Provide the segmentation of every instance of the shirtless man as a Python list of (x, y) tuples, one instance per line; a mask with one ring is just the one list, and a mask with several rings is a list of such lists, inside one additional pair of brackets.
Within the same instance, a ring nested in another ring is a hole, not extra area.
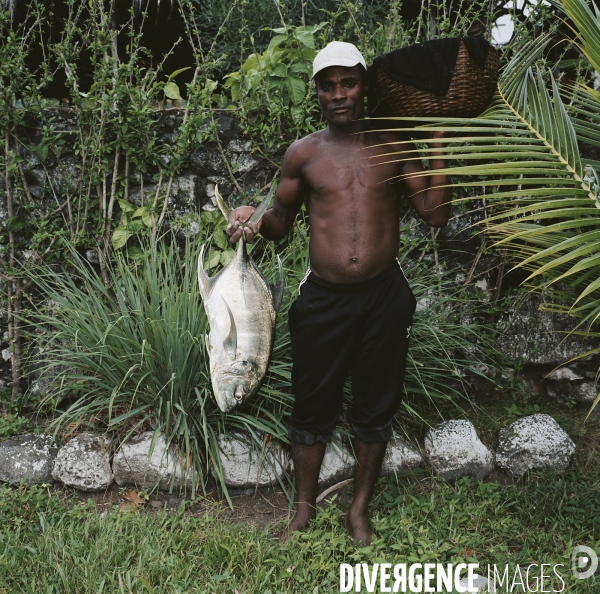
[[(392, 185), (388, 180), (422, 171), (422, 163), (407, 156), (377, 157), (386, 152), (404, 152), (415, 148), (394, 133), (371, 131), (363, 117), (367, 83), (364, 58), (353, 45), (334, 41), (318, 54), (313, 65), (319, 102), (328, 127), (291, 144), (282, 163), (281, 179), (272, 208), (268, 210), (259, 225), (242, 225), (255, 209), (244, 206), (231, 211), (227, 232), (231, 243), (238, 242), (243, 232), (250, 243), (259, 231), (266, 239), (279, 240), (288, 233), (304, 201), (310, 217), (310, 268), (289, 314), (293, 364), (292, 380), (295, 402), (288, 426), (297, 488), (297, 510), (288, 531), (302, 530), (316, 514), (317, 481), (325, 449), (342, 409), (342, 390), (349, 373), (352, 378), (353, 402), (347, 413), (354, 436), (355, 469), (354, 496), (345, 523), (354, 541), (371, 542), (372, 531), (366, 512), (392, 430), (391, 423), (401, 401), (406, 355), (415, 299), (396, 260), (399, 247), (399, 208), (402, 190), (422, 219), (431, 226), (440, 227), (448, 222), (451, 197), (447, 176), (439, 175), (406, 178)], [(439, 153), (431, 161), (431, 170), (446, 167)], [(397, 142), (385, 148), (377, 145)], [(429, 143), (439, 149), (439, 143)]]

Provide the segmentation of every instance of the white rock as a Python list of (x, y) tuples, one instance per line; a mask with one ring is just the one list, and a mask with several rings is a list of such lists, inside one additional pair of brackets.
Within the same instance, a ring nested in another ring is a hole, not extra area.
[(380, 476), (396, 475), (400, 476), (407, 473), (412, 468), (419, 467), (422, 463), (422, 457), (418, 450), (404, 439), (396, 435), (389, 443), (388, 447), (385, 454), (380, 472)]
[(327, 444), (319, 476), (319, 485), (331, 485), (342, 481), (352, 477), (354, 473), (355, 458), (341, 445), (340, 435), (334, 432), (333, 441)]
[(551, 416), (539, 413), (520, 419), (500, 431), (499, 442), (496, 457), (497, 464), (501, 467), (506, 469), (515, 477), (521, 477), (528, 469), (550, 467), (562, 470), (567, 467), (571, 456), (575, 451), (575, 445), (569, 436)]
[(513, 304), (502, 312), (496, 324), (496, 328), (499, 333), (494, 345), (508, 361), (540, 365), (562, 365), (565, 361), (573, 359), (582, 353), (598, 347), (598, 340), (594, 337), (578, 335), (572, 332), (572, 317), (566, 313), (558, 313), (542, 305), (556, 303), (551, 290), (530, 296), (526, 300)]
[(477, 479), (483, 479), (491, 473), (494, 467), (494, 455), (480, 440), (471, 422), (466, 420), (452, 420), (440, 424), (430, 429), (425, 438), (425, 448), (428, 457), (436, 472), (445, 479), (451, 481), (464, 476), (470, 476)]
[[(473, 587), (475, 588), (472, 590), (466, 590), (466, 592), (477, 592), (480, 594), (496, 594), (496, 588), (494, 582), (490, 583), (487, 578), (478, 574), (474, 574)], [(468, 587), (468, 578), (461, 578), (460, 585), (463, 589)]]
[(583, 376), (578, 375), (571, 369), (567, 367), (556, 369), (546, 375), (544, 379), (556, 381), (560, 381), (564, 380), (571, 381), (581, 380), (584, 379)]
[(19, 484), (24, 480), (28, 485), (38, 482), (52, 482), (52, 471), (58, 448), (53, 437), (49, 435), (28, 434), (0, 442), (0, 481), (6, 481), (13, 484)]
[(271, 449), (265, 452), (252, 447), (250, 436), (240, 433), (227, 436), (223, 434), (219, 436), (219, 448), (221, 452), (221, 462), (224, 482), (228, 486), (234, 488), (241, 488), (253, 486), (264, 486), (272, 484), (282, 477), (288, 465), (288, 459), (282, 450), (275, 451)]
[(114, 456), (113, 463), (113, 471), (115, 480), (119, 486), (128, 485), (135, 486), (140, 489), (153, 489), (158, 483), (159, 489), (170, 490), (172, 481), (174, 490), (191, 489), (195, 474), (190, 467), (183, 477), (181, 458), (173, 448), (167, 449), (164, 435), (160, 434), (156, 437), (152, 454), (150, 450), (154, 432), (148, 431), (124, 443)]
[[(600, 391), (599, 387), (595, 381), (583, 381), (573, 388), (573, 392), (575, 396), (578, 401), (584, 403), (589, 404), (593, 403), (597, 396)], [(596, 412), (599, 411), (595, 408)]]
[(98, 253), (94, 250), (86, 250), (85, 254), (86, 260), (92, 264), (98, 264), (99, 262)]
[(78, 490), (89, 492), (106, 490), (113, 481), (113, 475), (110, 464), (109, 440), (104, 436), (89, 433), (85, 433), (75, 437), (68, 442), (59, 450), (52, 474), (54, 479)]
[(475, 282), (474, 286), (479, 289), (482, 293), (482, 297), (481, 301), (486, 302), (490, 300), (491, 296), (491, 292), (488, 284), (488, 280), (485, 278), (483, 278)]
[(600, 389), (595, 381), (585, 379), (580, 381), (558, 382), (553, 382), (548, 384), (546, 389), (547, 395), (560, 401), (565, 402), (570, 402), (574, 401), (589, 405), (594, 401)]
[(246, 173), (251, 170), (259, 164), (259, 161), (257, 160), (249, 154), (239, 154), (236, 159), (234, 156), (233, 162), (237, 173)]
[(245, 141), (237, 139), (234, 139), (229, 142), (227, 146), (227, 150), (233, 153), (246, 153), (251, 151), (251, 141)]

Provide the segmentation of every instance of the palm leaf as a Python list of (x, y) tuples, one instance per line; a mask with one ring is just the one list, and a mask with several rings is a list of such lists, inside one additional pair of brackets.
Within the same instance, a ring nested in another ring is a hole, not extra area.
[(576, 35), (578, 47), (590, 62), (596, 71), (600, 73), (600, 11), (596, 5), (593, 13), (588, 4), (583, 0), (553, 0), (553, 3), (566, 14), (566, 15), (573, 23), (572, 29)]
[[(527, 281), (540, 290), (558, 282), (574, 292), (570, 303), (592, 323), (600, 313), (600, 258), (596, 257), (600, 243), (600, 219), (597, 176), (590, 164), (582, 162), (577, 140), (600, 142), (600, 114), (598, 96), (582, 88), (572, 88), (568, 112), (556, 81), (543, 65), (536, 65), (548, 40), (543, 38), (526, 44), (514, 57), (502, 73), (494, 100), (486, 112), (476, 119), (432, 118), (418, 127), (450, 133), (442, 141), (451, 166), (434, 172), (426, 171), (419, 175), (448, 174), (455, 180), (453, 186), (477, 188), (484, 191), (491, 213), (482, 224), (497, 244), (517, 260), (516, 266), (531, 271)], [(404, 131), (414, 130), (415, 118), (396, 118), (405, 124)], [(427, 158), (433, 149), (402, 156), (414, 159)], [(398, 153), (389, 152), (389, 160), (396, 160)]]

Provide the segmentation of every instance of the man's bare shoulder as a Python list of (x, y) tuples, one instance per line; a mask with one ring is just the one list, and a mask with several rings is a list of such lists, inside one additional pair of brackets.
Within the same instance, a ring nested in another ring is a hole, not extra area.
[(388, 146), (392, 147), (396, 150), (403, 146), (410, 146), (412, 142), (406, 133), (397, 131), (383, 130), (372, 130), (365, 133), (366, 141), (369, 146), (379, 146), (383, 147)]
[(315, 152), (322, 144), (324, 140), (324, 134), (325, 130), (319, 130), (297, 140), (288, 147), (285, 156), (285, 160), (302, 163), (307, 161), (312, 156), (314, 156)]

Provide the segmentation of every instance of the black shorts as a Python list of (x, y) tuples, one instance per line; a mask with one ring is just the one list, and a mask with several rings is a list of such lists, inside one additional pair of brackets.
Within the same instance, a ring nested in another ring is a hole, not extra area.
[(289, 438), (292, 443), (311, 445), (329, 442), (343, 406), (343, 388), (346, 380), (351, 374), (353, 401), (348, 410), (348, 418), (354, 435), (366, 443), (380, 443), (392, 437), (391, 421), (401, 402), (408, 344), (412, 317), (417, 303), (398, 263), (393, 265), (375, 277), (359, 283), (345, 284), (330, 283), (311, 273), (301, 286), (300, 295), (292, 305), (289, 314), (289, 324), (293, 358), (292, 383), (295, 400), (293, 410), (289, 420)]

